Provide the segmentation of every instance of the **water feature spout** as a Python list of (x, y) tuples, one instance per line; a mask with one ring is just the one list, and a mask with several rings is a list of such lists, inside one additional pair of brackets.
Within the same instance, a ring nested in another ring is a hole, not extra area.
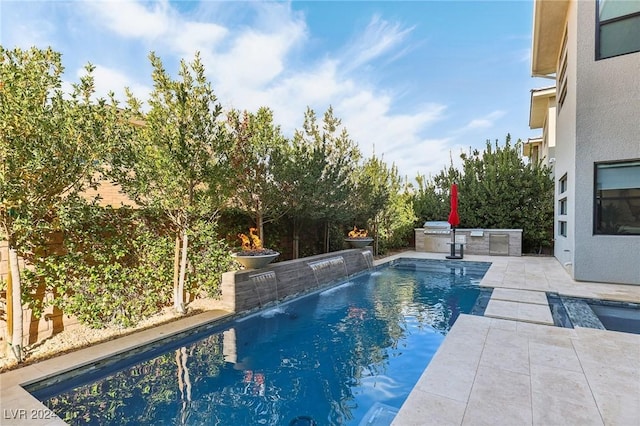
[(341, 265), (344, 269), (344, 280), (348, 279), (349, 275), (343, 256), (337, 256), (329, 258), (311, 262), (307, 262), (307, 264), (312, 270), (318, 286), (320, 285), (318, 274), (325, 270), (331, 271), (331, 268)]
[(365, 250), (361, 252), (361, 253), (365, 260), (367, 267), (368, 270), (371, 270), (373, 267), (373, 256), (372, 252), (368, 250)]
[[(269, 288), (272, 287), (275, 289), (275, 300), (278, 300), (278, 294), (277, 277), (275, 271), (268, 271), (266, 272), (250, 275), (249, 278), (254, 284), (258, 298), (259, 306), (262, 307), (263, 303), (261, 293), (262, 288), (265, 298), (266, 298), (265, 303), (270, 301), (269, 294)], [(271, 285), (269, 284), (274, 283)]]

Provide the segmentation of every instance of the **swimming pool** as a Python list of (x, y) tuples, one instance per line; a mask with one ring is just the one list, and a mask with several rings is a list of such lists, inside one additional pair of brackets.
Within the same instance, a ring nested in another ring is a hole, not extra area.
[(154, 346), (143, 352), (110, 360), (71, 375), (63, 380), (51, 380), (26, 388), (64, 420), (73, 424), (155, 424), (286, 425), (299, 416), (311, 418), (319, 424), (346, 425), (359, 424), (376, 404), (399, 409), (460, 313), (482, 313), (490, 290), (482, 290), (477, 284), (488, 269), (490, 263), (474, 262), (400, 259), (382, 267), (353, 277), (348, 281), (264, 311)]

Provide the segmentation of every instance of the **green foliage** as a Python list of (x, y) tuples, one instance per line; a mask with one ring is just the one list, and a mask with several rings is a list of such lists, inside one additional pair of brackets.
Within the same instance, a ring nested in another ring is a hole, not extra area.
[(72, 195), (90, 185), (105, 154), (110, 148), (114, 135), (119, 135), (120, 121), (116, 108), (117, 104), (112, 98), (110, 104), (103, 100), (93, 101), (94, 85), (92, 74), (94, 66), (86, 65), (86, 73), (74, 87), (70, 96), (66, 96), (61, 89), (63, 68), (60, 54), (49, 49), (7, 50), (0, 46), (1, 65), (0, 70), (0, 185), (0, 237), (7, 239), (11, 245), (19, 248), (28, 241), (39, 224), (49, 216), (54, 205), (68, 195)]
[(495, 146), (488, 141), (484, 152), (474, 151), (468, 154), (462, 154), (463, 168), (459, 171), (451, 167), (442, 171), (429, 182), (420, 176), (414, 203), (417, 215), (422, 220), (446, 220), (449, 210), (449, 193), (451, 184), (457, 182), (459, 186), (459, 211), (462, 228), (498, 228), (523, 229), (523, 252), (539, 252), (553, 243), (553, 181), (550, 176), (550, 169), (540, 164), (525, 163), (521, 157), (521, 142), (512, 145), (508, 134), (504, 146), (500, 146), (496, 141)]
[(62, 253), (43, 253), (32, 258), (33, 269), (24, 271), (25, 282), (34, 287), (43, 279), (47, 288), (57, 296), (52, 302), (67, 314), (75, 316), (84, 324), (96, 328), (112, 325), (125, 327), (135, 325), (138, 321), (155, 313), (170, 300), (170, 280), (173, 260), (172, 239), (166, 237), (166, 231), (162, 224), (145, 217), (140, 213), (125, 209), (115, 210), (77, 202), (64, 205), (60, 210), (59, 223), (65, 229)]
[(181, 60), (179, 74), (181, 80), (172, 80), (164, 68), (161, 59), (152, 52), (149, 57), (153, 68), (154, 89), (149, 102), (151, 109), (146, 115), (142, 111), (142, 103), (129, 93), (127, 117), (133, 122), (138, 117), (144, 117), (143, 123), (137, 126), (130, 142), (113, 154), (113, 167), (110, 176), (123, 186), (124, 190), (141, 205), (160, 209), (179, 227), (185, 226), (188, 215), (209, 214), (219, 208), (226, 199), (229, 189), (227, 183), (230, 173), (228, 165), (230, 142), (219, 119), (222, 113), (222, 108), (205, 76), (204, 68), (198, 54), (191, 64)]
[[(324, 115), (321, 129), (314, 111), (308, 107), (306, 111), (302, 130), (296, 130), (288, 155), (289, 159), (287, 170), (283, 177), (287, 189), (289, 214), (293, 219), (294, 248), (302, 225), (318, 220), (325, 222), (325, 252), (328, 248), (328, 227), (331, 222), (348, 220), (353, 215), (349, 201), (353, 186), (355, 170), (361, 155), (357, 146), (350, 138), (345, 128), (341, 127), (341, 121), (333, 115), (331, 106)], [(297, 257), (296, 248), (293, 257)]]
[(230, 134), (234, 142), (231, 157), (230, 165), (233, 171), (229, 185), (234, 188), (233, 197), (234, 204), (251, 216), (259, 232), (260, 239), (264, 241), (265, 237), (263, 228), (264, 224), (282, 217), (287, 212), (285, 184), (281, 181), (285, 166), (288, 160), (283, 152), (286, 148), (287, 141), (282, 134), (280, 128), (273, 123), (273, 115), (270, 109), (262, 107), (255, 114), (247, 112), (241, 113), (235, 110), (230, 111), (228, 115), (228, 122), (230, 129)]
[[(102, 99), (94, 101), (93, 65), (86, 65), (86, 72), (68, 95), (61, 90), (63, 68), (60, 54), (50, 49), (8, 50), (0, 45), (0, 239), (8, 240), (11, 262), (12, 287), (11, 292), (14, 324), (22, 324), (22, 287), (17, 256), (27, 257), (34, 246), (38, 245), (48, 232), (48, 222), (55, 206), (92, 184), (92, 180), (97, 177), (105, 155), (120, 138), (123, 123), (112, 95), (109, 103)], [(21, 361), (22, 327), (17, 327), (11, 338), (16, 357)]]
[(442, 220), (446, 220), (448, 216), (450, 208), (450, 199), (449, 197), (451, 184), (460, 182), (462, 173), (451, 165), (429, 179), (422, 175), (418, 175), (416, 179), (418, 186), (413, 202), (415, 213), (419, 222), (415, 224), (421, 226), (425, 221)]
[(354, 220), (355, 224), (365, 224), (369, 221), (374, 219), (386, 206), (392, 196), (389, 178), (390, 178), (389, 171), (385, 162), (375, 155), (365, 161), (363, 165), (356, 171), (354, 186), (351, 192), (350, 202), (354, 210)]
[(212, 222), (205, 220), (197, 220), (189, 232), (190, 247), (188, 257), (190, 267), (188, 271), (185, 287), (186, 291), (199, 296), (216, 297), (220, 295), (220, 286), (223, 273), (233, 269), (233, 260), (230, 254), (230, 248), (224, 239), (219, 239), (217, 230), (218, 226), (216, 222)]
[(198, 53), (191, 64), (181, 60), (178, 80), (173, 80), (166, 71), (159, 57), (152, 52), (149, 57), (152, 65), (154, 86), (149, 103), (151, 110), (143, 115), (141, 102), (129, 93), (129, 109), (125, 115), (133, 123), (136, 117), (144, 117), (144, 122), (137, 127), (131, 141), (122, 149), (114, 153), (110, 174), (113, 179), (122, 185), (126, 193), (143, 206), (152, 208), (162, 212), (172, 224), (176, 237), (176, 251), (179, 255), (174, 257), (174, 307), (179, 312), (185, 312), (184, 297), (189, 240), (195, 221), (206, 217), (212, 220), (232, 189), (228, 179), (233, 172), (229, 166), (230, 140), (220, 119), (222, 109), (205, 75), (204, 67)]
[(407, 183), (403, 181), (399, 174), (396, 166), (392, 165), (390, 168), (386, 169), (386, 177), (385, 186), (389, 194), (389, 198), (382, 211), (377, 215), (376, 224), (377, 235), (379, 240), (378, 247), (379, 252), (384, 253), (387, 249), (403, 247), (407, 245), (413, 230), (416, 217), (413, 206), (413, 196), (409, 193)]

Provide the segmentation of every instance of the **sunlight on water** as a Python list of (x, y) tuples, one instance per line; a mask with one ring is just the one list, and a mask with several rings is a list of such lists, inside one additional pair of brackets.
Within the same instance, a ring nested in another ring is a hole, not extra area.
[(288, 425), (293, 419), (306, 416), (314, 419), (318, 425), (356, 425), (377, 407), (399, 409), (460, 313), (471, 313), (481, 289), (470, 283), (483, 275), (489, 265), (476, 263), (475, 268), (447, 267), (453, 263), (407, 261), (384, 269), (360, 275), (331, 289), (297, 299), (256, 314), (160, 345), (134, 359), (121, 358), (103, 367), (93, 367), (90, 371), (72, 374), (68, 381), (53, 379), (50, 385), (29, 389), (42, 402), (69, 424), (122, 425), (157, 424), (205, 425)]
[(348, 281), (347, 283), (341, 284), (319, 293), (320, 296), (327, 296), (342, 290), (355, 284), (354, 283), (353, 281)]

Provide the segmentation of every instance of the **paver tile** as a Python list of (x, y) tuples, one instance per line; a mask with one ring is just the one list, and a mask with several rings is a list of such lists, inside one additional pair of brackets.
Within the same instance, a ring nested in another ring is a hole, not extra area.
[(509, 371), (480, 365), (478, 369), (463, 421), (462, 425), (532, 425), (530, 375), (516, 373)]
[(555, 343), (549, 343), (545, 341), (537, 341), (532, 338), (529, 342), (529, 352), (531, 364), (563, 369), (582, 373), (582, 367), (574, 349), (569, 339), (566, 339), (566, 344), (562, 345)]
[(551, 368), (544, 366), (531, 364), (531, 378), (534, 424), (544, 425), (557, 423), (561, 419), (564, 424), (573, 425), (597, 425), (604, 424), (588, 383), (583, 373), (565, 370), (560, 368)]
[(495, 288), (491, 297), (493, 299), (526, 303), (548, 305), (548, 301), (545, 292), (505, 288)]
[(492, 298), (488, 303), (485, 312), (485, 316), (495, 318), (510, 319), (517, 320), (518, 313), (518, 309), (517, 302), (506, 301), (498, 300)]
[(516, 332), (497, 329), (491, 329), (487, 337), (480, 361), (481, 365), (488, 367), (498, 368), (521, 374), (529, 374), (529, 356), (528, 339), (522, 336), (518, 336)]
[(518, 303), (518, 320), (525, 321), (543, 324), (552, 325), (554, 324), (552, 315), (550, 309), (548, 305), (543, 305), (524, 303)]
[(466, 407), (466, 403), (454, 400), (437, 395), (418, 390), (410, 395), (403, 405), (401, 411), (392, 422), (392, 426), (436, 426), (461, 425)]

